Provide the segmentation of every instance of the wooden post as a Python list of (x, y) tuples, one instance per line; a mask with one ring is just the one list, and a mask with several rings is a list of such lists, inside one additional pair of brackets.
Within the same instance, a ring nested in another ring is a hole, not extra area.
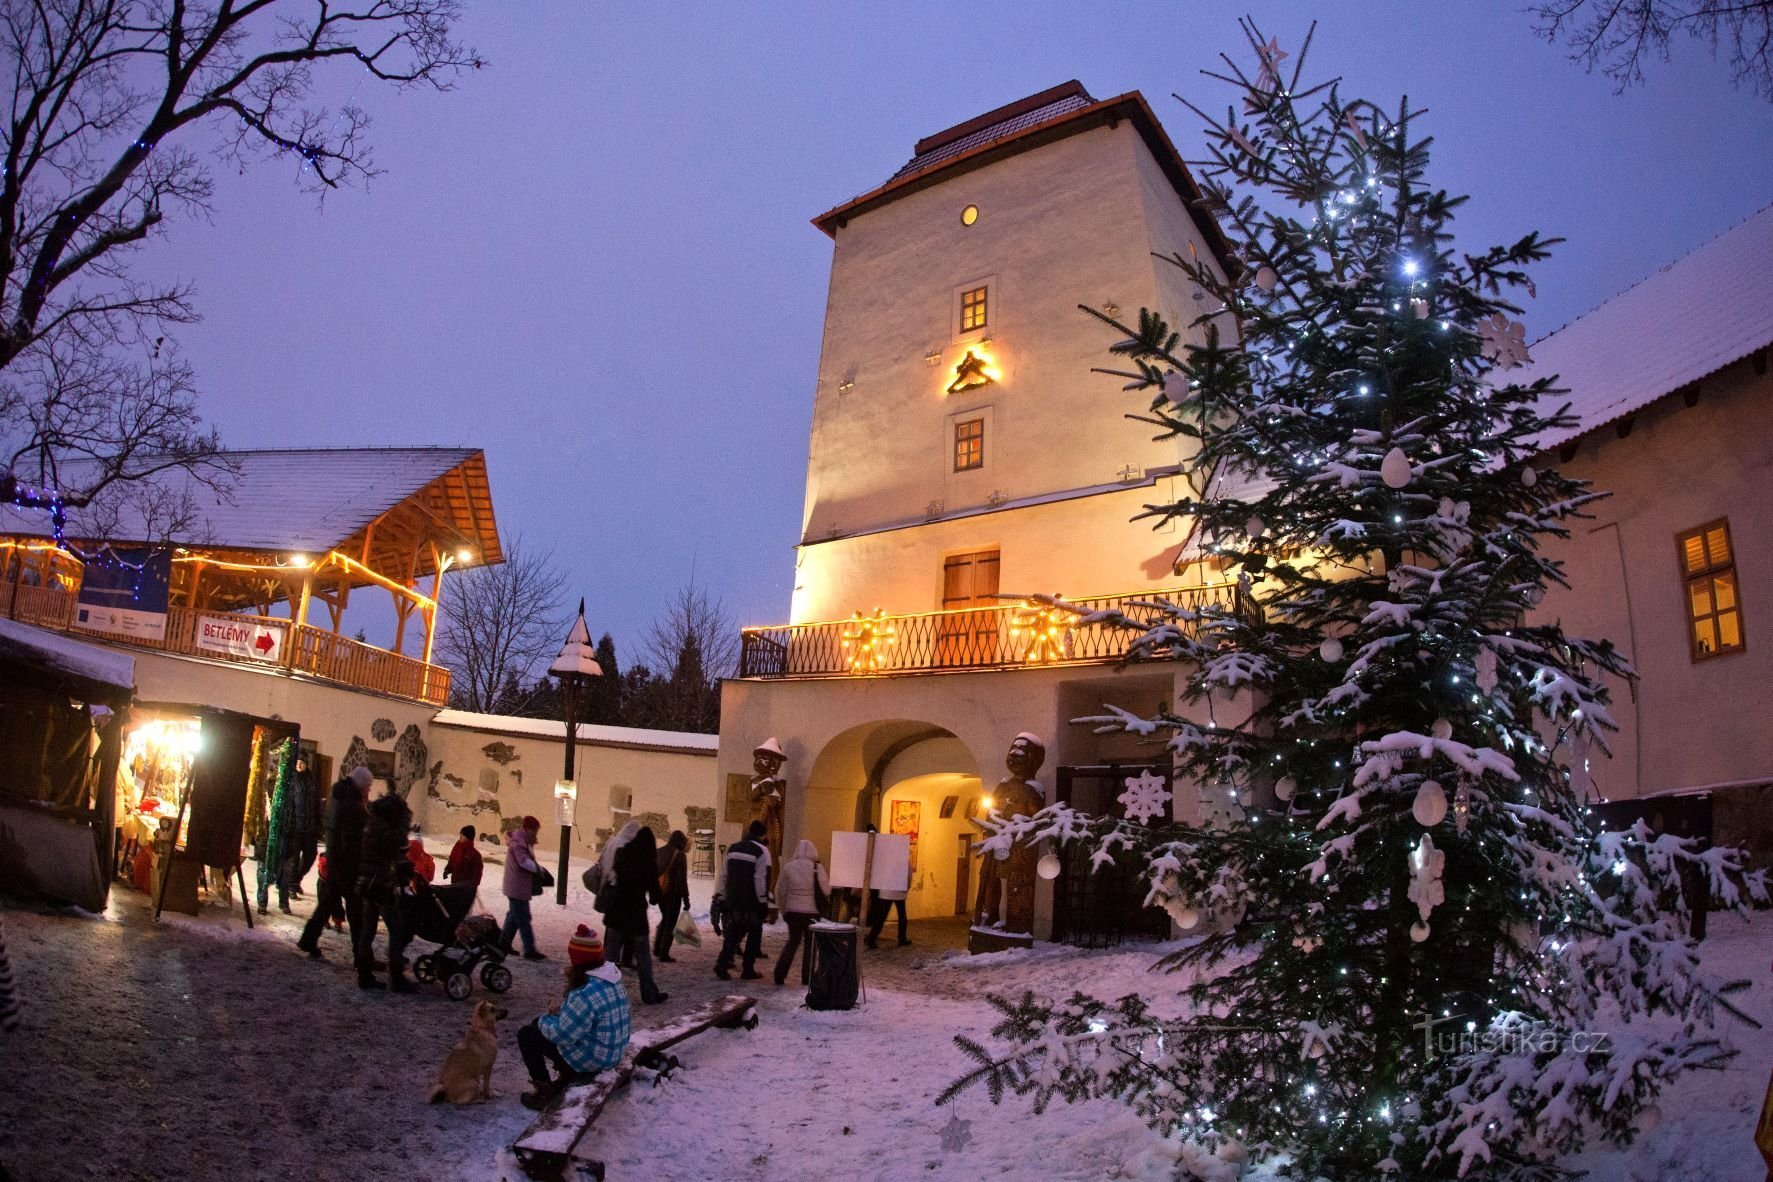
[(306, 626), (313, 590), (313, 573), (311, 565), (303, 575), (298, 607), (292, 618), (289, 632), (285, 640), (284, 664), (286, 669), (293, 669), (295, 654), (301, 630)]
[(425, 632), (424, 662), (428, 664), (432, 663), (436, 630), (438, 626), (444, 581), (444, 574), (448, 564), (439, 555), (431, 594), (432, 604), (425, 618), (426, 627)]
[(856, 925), (856, 937), (853, 944), (854, 968), (859, 993), (863, 982), (862, 958), (863, 930), (872, 911), (871, 900), (871, 882), (875, 843), (877, 834), (872, 826), (867, 834), (861, 892)]
[[(575, 757), (578, 701), (581, 677), (570, 674), (562, 677), (565, 702), (565, 737), (564, 780), (575, 783)], [(562, 818), (560, 826), (560, 846), (556, 884), (556, 901), (559, 906), (565, 907), (572, 826)]]

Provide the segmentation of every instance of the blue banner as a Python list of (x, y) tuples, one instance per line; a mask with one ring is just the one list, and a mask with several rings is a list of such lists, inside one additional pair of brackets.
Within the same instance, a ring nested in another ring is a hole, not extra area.
[(107, 547), (86, 558), (76, 606), (76, 626), (89, 630), (115, 634), (127, 639), (164, 640), (171, 581), (171, 551), (164, 549)]

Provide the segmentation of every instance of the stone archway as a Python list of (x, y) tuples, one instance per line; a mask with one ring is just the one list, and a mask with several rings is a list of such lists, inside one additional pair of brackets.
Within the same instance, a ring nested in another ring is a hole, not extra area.
[[(969, 750), (949, 729), (918, 720), (889, 719), (851, 727), (828, 740), (811, 763), (802, 791), (794, 794), (787, 826), (789, 848), (802, 837), (812, 840), (826, 859), (830, 858), (831, 832), (860, 831), (870, 823), (887, 832), (891, 819), (882, 810), (896, 800), (917, 801), (920, 825), (918, 859), (921, 868), (927, 857), (954, 860), (955, 835), (947, 831), (963, 821), (968, 794), (961, 790), (970, 782), (977, 796), (978, 767)], [(930, 832), (939, 832), (945, 845), (938, 855), (922, 839), (926, 810)], [(943, 800), (951, 794), (959, 798), (950, 818), (939, 818)], [(931, 910), (929, 914), (954, 914), (951, 898), (946, 910)], [(954, 868), (947, 870), (948, 890), (953, 891)], [(925, 892), (940, 892), (937, 885), (925, 885)]]

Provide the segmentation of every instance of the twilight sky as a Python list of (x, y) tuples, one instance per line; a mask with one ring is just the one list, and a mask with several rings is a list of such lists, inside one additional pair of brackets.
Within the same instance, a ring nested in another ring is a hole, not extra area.
[(1437, 146), (1432, 182), (1473, 196), (1459, 223), (1461, 244), (1475, 249), (1535, 228), (1570, 240), (1536, 273), (1540, 298), (1527, 310), (1530, 339), (1556, 328), (1773, 200), (1773, 106), (1733, 87), (1702, 45), (1685, 45), (1641, 87), (1621, 95), (1536, 37), (1515, 3), (1310, 5), (1287, 3), (821, 3), (625, 5), (535, 0), (473, 6), (461, 32), (491, 63), (452, 94), (393, 94), (342, 70), (322, 82), (332, 104), (352, 95), (371, 112), (382, 179), (315, 205), (281, 163), (220, 176), (213, 224), (180, 223), (144, 264), (195, 282), (205, 322), (180, 334), (198, 374), (204, 410), (231, 446), (443, 444), (485, 448), (501, 531), (554, 551), (597, 631), (613, 631), (625, 665), (660, 601), (691, 578), (719, 593), (741, 624), (786, 621), (831, 244), (807, 219), (887, 179), (922, 136), (1073, 77), (1099, 98), (1142, 89), (1186, 158), (1199, 152), (1197, 121), (1170, 94), (1222, 108), (1230, 92), (1198, 73), (1222, 50), (1251, 59), (1235, 20), (1247, 11), (1294, 52), (1314, 12), (1333, 14), (1319, 28), (1307, 77), (1343, 76), (1345, 95), (1426, 107)]

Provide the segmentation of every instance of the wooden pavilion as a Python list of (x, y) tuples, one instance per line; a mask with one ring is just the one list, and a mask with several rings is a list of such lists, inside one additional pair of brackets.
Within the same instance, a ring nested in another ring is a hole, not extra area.
[[(38, 509), (0, 506), (0, 615), (103, 639), (209, 658), (266, 664), (265, 653), (286, 670), (438, 704), (447, 700), (449, 672), (431, 664), (446, 573), (453, 567), (503, 562), (483, 453), (476, 448), (252, 449), (223, 453), (205, 481), (178, 469), (130, 486), (113, 502), (69, 512), (65, 546), (57, 545), (49, 515)], [(146, 638), (81, 626), (75, 604), (85, 562), (107, 548), (170, 551), (170, 580), (164, 637)], [(391, 647), (379, 648), (342, 636), (344, 614), (353, 592), (368, 586), (391, 593), (396, 621)], [(205, 641), (204, 621), (220, 617), (268, 636), (259, 651), (230, 652)], [(79, 486), (79, 473), (70, 466), (61, 473), (68, 486)]]

